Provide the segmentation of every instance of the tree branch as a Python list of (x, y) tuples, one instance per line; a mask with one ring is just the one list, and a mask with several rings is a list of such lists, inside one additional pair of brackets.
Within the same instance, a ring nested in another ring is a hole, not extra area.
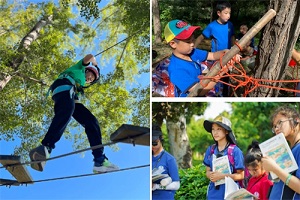
[(40, 80), (30, 77), (27, 76), (18, 72), (17, 71), (16, 76), (32, 81), (40, 84), (43, 86), (49, 86), (42, 80)]

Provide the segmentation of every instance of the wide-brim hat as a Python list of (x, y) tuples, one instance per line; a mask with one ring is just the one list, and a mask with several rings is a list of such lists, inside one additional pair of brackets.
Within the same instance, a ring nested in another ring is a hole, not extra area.
[(195, 30), (200, 29), (200, 26), (192, 26), (186, 22), (185, 22), (181, 20), (171, 20), (166, 26), (164, 30), (164, 35), (167, 42), (168, 43), (175, 38), (181, 40), (187, 39), (192, 35)]
[(228, 131), (227, 138), (231, 144), (237, 144), (235, 136), (231, 128), (231, 122), (228, 118), (221, 116), (217, 116), (213, 121), (207, 120), (204, 121), (204, 127), (206, 131), (212, 133), (212, 124), (217, 124), (222, 127), (226, 130)]

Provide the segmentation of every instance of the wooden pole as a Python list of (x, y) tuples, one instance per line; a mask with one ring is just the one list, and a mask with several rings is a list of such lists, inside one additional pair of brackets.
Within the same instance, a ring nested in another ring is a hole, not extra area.
[[(276, 15), (276, 11), (272, 9), (270, 9), (250, 30), (239, 40), (238, 45), (242, 48), (244, 48), (249, 41)], [(236, 45), (235, 45), (223, 56), (222, 60), (222, 64), (223, 66), (237, 54), (240, 50), (238, 46)], [(197, 83), (193, 92), (192, 90), (188, 96), (188, 97), (192, 97), (197, 96), (199, 95), (203, 88), (202, 85), (208, 85), (207, 84), (212, 80), (208, 79), (204, 79), (200, 82), (203, 84)], [(220, 63), (217, 63), (207, 74), (205, 77), (213, 77), (217, 75), (221, 69)]]

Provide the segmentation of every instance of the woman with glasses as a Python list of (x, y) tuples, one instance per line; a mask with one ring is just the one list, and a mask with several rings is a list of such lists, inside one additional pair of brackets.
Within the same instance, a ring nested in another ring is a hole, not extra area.
[(180, 181), (176, 161), (174, 157), (163, 149), (163, 142), (162, 133), (160, 127), (154, 124), (152, 127), (152, 199), (166, 199), (164, 200), (174, 199), (175, 194), (176, 190), (178, 190), (180, 186)]
[[(299, 126), (300, 119), (300, 115), (295, 109), (285, 106), (277, 108), (271, 118), (272, 126), (273, 124), (272, 131), (276, 134), (283, 133), (287, 141), (289, 142), (291, 150), (299, 168), (300, 166), (300, 124)], [(275, 200), (278, 199), (289, 199), (300, 200), (300, 168), (292, 173), (288, 173), (282, 169), (280, 167), (274, 160), (268, 157), (263, 157), (262, 160), (263, 168), (267, 171), (271, 171), (276, 174), (279, 178), (279, 180), (275, 182), (273, 187), (271, 191), (269, 199)]]

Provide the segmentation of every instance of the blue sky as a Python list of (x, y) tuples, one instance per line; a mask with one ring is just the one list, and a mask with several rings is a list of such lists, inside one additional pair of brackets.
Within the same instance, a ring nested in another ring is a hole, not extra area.
[[(150, 166), (142, 168), (118, 172), (78, 178), (37, 183), (28, 185), (7, 187), (0, 186), (0, 199), (63, 199), (83, 199), (87, 200), (92, 199), (150, 199)], [(27, 168), (33, 179), (38, 180), (62, 177), (92, 173), (93, 158), (90, 150), (83, 154), (79, 154), (48, 161), (43, 172), (34, 171), (28, 164)], [(119, 150), (115, 151), (109, 147), (105, 147), (105, 153), (109, 160), (120, 167), (120, 169), (140, 166), (141, 165), (150, 165), (150, 150), (149, 146), (143, 146), (118, 143)], [(62, 137), (60, 141), (56, 143), (56, 147), (52, 152), (51, 157), (56, 156), (74, 151), (72, 148), (72, 142)], [(20, 145), (20, 141), (17, 139), (13, 141), (8, 142), (4, 141), (0, 141), (0, 155), (11, 155), (15, 147)], [(145, 74), (137, 78), (140, 84), (144, 86), (150, 83), (150, 74)], [(6, 169), (0, 169), (0, 178), (10, 179), (14, 180), (14, 178)], [(114, 69), (108, 68), (101, 68), (103, 75)], [(109, 1), (102, 0), (100, 7), (108, 3)], [(85, 52), (94, 54), (99, 53), (99, 49), (91, 52)], [(41, 2), (42, 1), (32, 0), (31, 3)], [(98, 63), (102, 55), (96, 57)], [(75, 61), (82, 58), (74, 58)], [(41, 138), (37, 138), (39, 141)]]
[[(150, 167), (131, 170), (78, 178), (37, 183), (24, 186), (0, 187), (0, 199), (6, 200), (7, 199), (73, 199), (149, 199), (150, 195)], [(91, 151), (87, 151), (84, 155), (78, 154), (65, 157), (54, 160), (48, 161), (43, 172), (36, 171), (27, 166), (27, 169), (34, 180), (38, 180), (61, 177), (92, 173), (93, 161)], [(143, 146), (118, 143), (119, 149), (116, 153), (109, 147), (105, 147), (105, 153), (111, 162), (118, 165), (121, 169), (126, 168), (150, 164), (150, 150), (148, 146)], [(63, 138), (57, 144), (51, 155), (55, 156), (73, 151), (71, 142)], [(10, 142), (0, 141), (0, 155), (10, 155), (13, 151), (13, 149), (19, 142)], [(6, 169), (1, 169), (1, 178), (10, 179), (15, 180)]]

